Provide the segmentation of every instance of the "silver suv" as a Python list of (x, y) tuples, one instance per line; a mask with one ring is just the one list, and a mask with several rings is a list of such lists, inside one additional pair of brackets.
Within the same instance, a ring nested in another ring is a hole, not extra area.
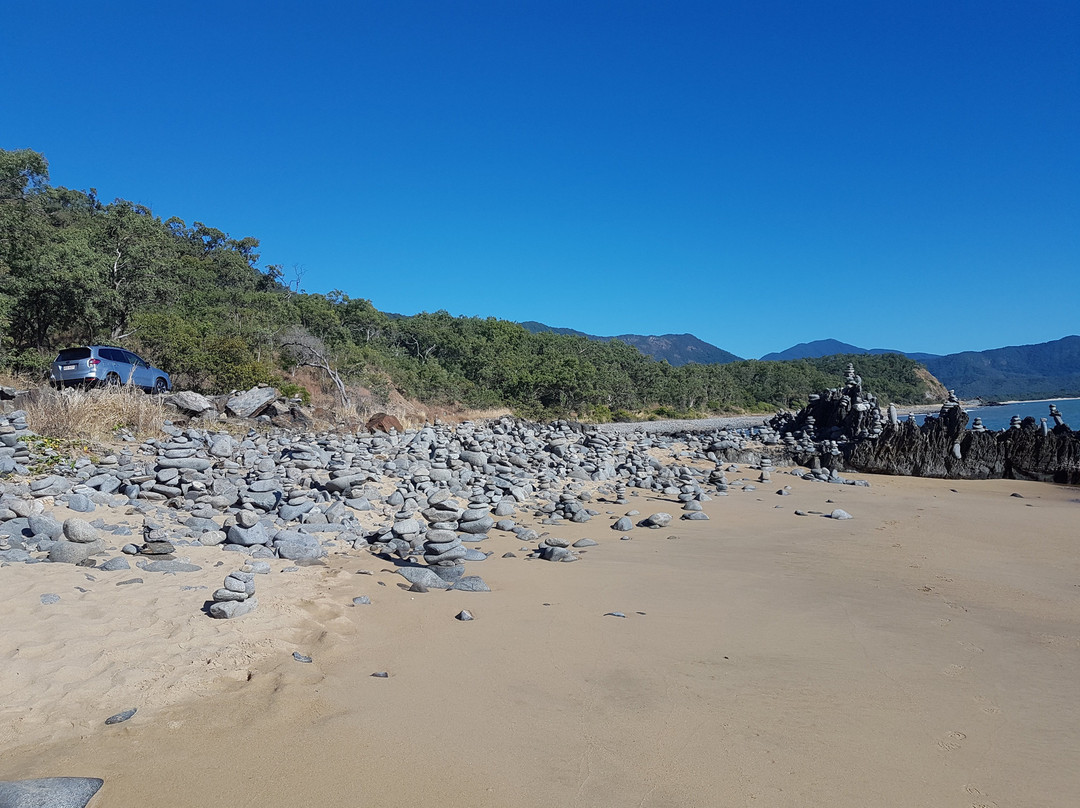
[(157, 368), (130, 351), (110, 346), (85, 346), (62, 349), (51, 366), (50, 383), (56, 386), (94, 385), (99, 386), (128, 384), (142, 388), (148, 392), (163, 393), (171, 389), (171, 380), (169, 374)]

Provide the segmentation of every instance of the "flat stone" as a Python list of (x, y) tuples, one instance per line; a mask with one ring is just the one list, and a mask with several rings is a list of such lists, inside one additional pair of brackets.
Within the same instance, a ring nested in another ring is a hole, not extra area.
[(135, 715), (137, 708), (131, 708), (111, 716), (105, 720), (105, 724), (111, 725), (125, 722)]
[(852, 519), (853, 517), (847, 512), (842, 509), (837, 508), (833, 510), (828, 516), (833, 519), (843, 520)]
[(210, 605), (209, 610), (210, 616), (219, 619), (234, 619), (245, 615), (251, 612), (257, 607), (258, 603), (257, 598), (252, 597), (243, 602), (235, 601), (215, 602)]
[(101, 778), (72, 777), (55, 777), (15, 781), (0, 781), (0, 808), (85, 808), (104, 783)]
[(157, 561), (143, 562), (138, 564), (139, 569), (148, 572), (171, 573), (176, 573), (195, 572), (199, 571), (203, 568), (197, 565), (176, 560), (161, 560)]
[(279, 395), (277, 389), (270, 387), (261, 388), (255, 387), (243, 393), (232, 396), (226, 402), (226, 410), (234, 416), (245, 418), (255, 417), (262, 413)]
[(422, 585), (430, 589), (449, 589), (451, 585), (450, 582), (444, 580), (431, 569), (427, 567), (412, 567), (406, 566), (398, 569), (398, 573), (411, 583)]

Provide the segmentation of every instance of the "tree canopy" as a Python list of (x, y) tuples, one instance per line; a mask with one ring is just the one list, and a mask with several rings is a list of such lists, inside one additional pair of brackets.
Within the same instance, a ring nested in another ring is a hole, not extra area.
[(42, 375), (58, 349), (73, 344), (122, 343), (173, 373), (175, 384), (204, 392), (225, 392), (262, 382), (279, 383), (299, 364), (322, 368), (346, 383), (356, 383), (383, 394), (391, 388), (419, 400), (479, 407), (506, 406), (531, 416), (574, 414), (584, 418), (610, 419), (650, 410), (670, 415), (799, 406), (811, 392), (839, 384), (846, 361), (855, 361), (867, 387), (887, 401), (920, 401), (927, 388), (918, 363), (899, 355), (839, 357), (789, 362), (741, 361), (720, 365), (669, 366), (618, 340), (596, 341), (579, 336), (531, 332), (517, 323), (493, 318), (455, 317), (442, 310), (403, 318), (378, 311), (370, 301), (335, 290), (325, 294), (301, 292), (285, 284), (280, 266), (259, 267), (258, 238), (237, 238), (199, 221), (189, 225), (176, 216), (163, 220), (147, 207), (121, 199), (104, 204), (93, 189), (80, 191), (50, 185), (46, 157), (26, 149), (0, 153), (0, 365), (12, 371)]

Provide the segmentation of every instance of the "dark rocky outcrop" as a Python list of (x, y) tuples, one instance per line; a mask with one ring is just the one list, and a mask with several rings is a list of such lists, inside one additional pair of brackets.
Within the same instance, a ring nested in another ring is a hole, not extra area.
[(850, 365), (845, 386), (812, 396), (808, 405), (796, 414), (780, 413), (770, 421), (794, 461), (810, 468), (958, 479), (1008, 478), (1080, 484), (1080, 434), (1070, 430), (1052, 404), (1049, 413), (1055, 424), (1052, 430), (1036, 423), (1035, 418), (1015, 419), (1011, 428), (997, 432), (986, 431), (978, 423), (968, 430), (968, 416), (952, 394), (937, 416), (927, 416), (922, 426), (911, 419), (899, 423), (892, 407), (884, 417), (873, 396), (863, 392), (861, 382)]

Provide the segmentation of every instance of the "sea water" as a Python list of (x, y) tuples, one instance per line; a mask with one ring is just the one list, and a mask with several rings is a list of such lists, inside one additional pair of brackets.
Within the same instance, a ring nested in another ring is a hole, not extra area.
[[(980, 417), (986, 430), (995, 431), (1009, 428), (1012, 415), (1018, 415), (1022, 419), (1028, 416), (1033, 416), (1038, 424), (1040, 418), (1046, 418), (1050, 429), (1055, 425), (1049, 414), (1049, 407), (1052, 402), (1058, 409), (1067, 425), (1075, 431), (1080, 431), (1080, 398), (1014, 402), (992, 406), (974, 408), (966, 410), (969, 417), (968, 424), (969, 429), (975, 417)], [(922, 423), (923, 416), (916, 416), (917, 423)]]
[(1049, 407), (1052, 402), (1061, 414), (1066, 424), (1073, 430), (1080, 430), (1080, 398), (1055, 400), (1024, 401), (967, 410), (969, 417), (969, 427), (975, 417), (980, 417), (985, 428), (989, 430), (1008, 429), (1012, 415), (1019, 415), (1021, 419), (1031, 415), (1038, 423), (1041, 418), (1046, 418), (1050, 429), (1055, 425), (1049, 414)]

